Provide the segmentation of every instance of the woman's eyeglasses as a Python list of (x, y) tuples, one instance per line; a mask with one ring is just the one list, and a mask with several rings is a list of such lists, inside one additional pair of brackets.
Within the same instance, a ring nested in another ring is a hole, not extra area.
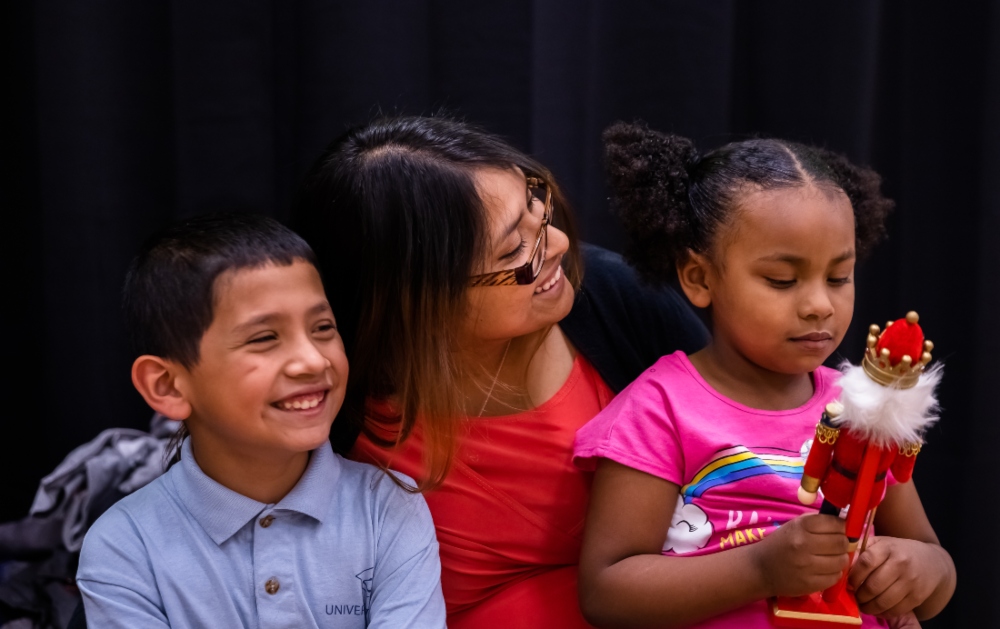
[(470, 286), (492, 286), (525, 285), (531, 284), (537, 279), (546, 258), (547, 238), (547, 228), (551, 222), (553, 210), (551, 190), (545, 181), (538, 177), (528, 176), (526, 180), (532, 203), (536, 199), (540, 200), (544, 199), (544, 207), (542, 223), (536, 238), (532, 252), (527, 262), (517, 268), (476, 275), (470, 278)]

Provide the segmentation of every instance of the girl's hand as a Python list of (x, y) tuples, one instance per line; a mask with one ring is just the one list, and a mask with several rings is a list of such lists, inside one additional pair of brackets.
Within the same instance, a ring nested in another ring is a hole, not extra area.
[(756, 563), (762, 580), (766, 585), (770, 596), (799, 596), (821, 591), (835, 584), (848, 566), (848, 542), (845, 532), (845, 521), (832, 515), (810, 514), (795, 518), (778, 528), (758, 543), (750, 547), (756, 550)]
[(949, 553), (941, 547), (924, 511), (913, 481), (890, 486), (876, 513), (874, 524), (881, 537), (876, 537), (852, 568), (850, 581), (855, 588), (862, 611), (883, 615), (887, 617), (898, 616), (912, 609), (916, 618), (922, 620), (933, 617), (942, 610), (953, 594), (956, 583), (955, 567)]
[(861, 554), (850, 572), (850, 584), (854, 588), (861, 611), (865, 613), (889, 617), (900, 616), (913, 610), (930, 597), (950, 570), (950, 564), (940, 546), (910, 539), (877, 536), (871, 539), (865, 552)]

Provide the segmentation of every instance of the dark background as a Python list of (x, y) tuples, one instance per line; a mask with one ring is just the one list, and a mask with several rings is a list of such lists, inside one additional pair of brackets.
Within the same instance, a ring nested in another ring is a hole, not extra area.
[(166, 3), (121, 0), (13, 2), (3, 22), (5, 114), (2, 175), (3, 352), (0, 521), (24, 516), (38, 482), (73, 448), (111, 426), (147, 427), (150, 414), (129, 384), (129, 357), (118, 312), (118, 293), (126, 264), (144, 237), (167, 220), (223, 207), (248, 208), (284, 217), (297, 180), (329, 139), (380, 112), (433, 113), (443, 106), (508, 138), (552, 167), (577, 208), (586, 239), (615, 249), (621, 246), (621, 233), (607, 212), (600, 163), (600, 130), (616, 119), (643, 118), (654, 127), (689, 135), (703, 148), (754, 135), (773, 135), (824, 145), (877, 168), (899, 207), (890, 222), (890, 239), (859, 272), (856, 320), (841, 350), (854, 361), (860, 358), (866, 326), (916, 309), (947, 370), (941, 392), (944, 418), (930, 433), (915, 473), (930, 519), (958, 565), (959, 589), (948, 609), (927, 627), (1000, 626), (997, 532), (1000, 511), (994, 463), (1000, 429), (991, 399), (1000, 378), (1000, 345), (993, 322), (1000, 310), (1000, 190), (1000, 2), (826, 2), (525, 0), (491, 3), (454, 0), (335, 2), (328, 0), (176, 0)]

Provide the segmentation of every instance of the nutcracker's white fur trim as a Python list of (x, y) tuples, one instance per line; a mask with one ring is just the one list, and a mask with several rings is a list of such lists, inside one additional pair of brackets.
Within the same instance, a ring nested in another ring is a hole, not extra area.
[(847, 427), (859, 437), (881, 446), (914, 443), (922, 443), (925, 430), (938, 419), (938, 404), (934, 391), (941, 377), (942, 369), (940, 363), (921, 374), (917, 384), (908, 390), (882, 385), (872, 380), (861, 367), (846, 362), (839, 367), (842, 373), (837, 384), (843, 389), (839, 399), (844, 407), (844, 411), (835, 424)]

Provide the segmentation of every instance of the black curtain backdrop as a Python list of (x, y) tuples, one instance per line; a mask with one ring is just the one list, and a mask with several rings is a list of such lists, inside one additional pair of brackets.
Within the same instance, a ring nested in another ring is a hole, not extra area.
[(499, 4), (453, 0), (368, 0), (364, 2), (234, 0), (153, 2), (40, 0), (33, 4), (13, 3), (4, 22), (6, 122), (2, 150), (4, 300), (0, 313), (4, 342), (0, 521), (25, 515), (38, 481), (72, 449), (110, 426), (147, 427), (150, 414), (129, 382), (129, 359), (117, 305), (125, 267), (141, 241), (166, 220), (221, 208), (245, 208), (285, 218), (295, 183), (324, 146), (350, 124), (366, 121), (379, 112), (432, 113), (443, 107), (503, 135), (553, 168), (575, 205), (587, 240), (619, 249), (622, 234), (608, 212), (600, 162), (600, 131), (616, 119), (643, 118), (656, 128), (689, 135), (704, 149), (751, 135), (771, 135), (824, 145), (877, 168), (899, 207), (890, 222), (891, 237), (859, 271), (856, 316), (842, 355), (858, 361), (866, 328), (916, 308), (947, 369), (941, 393), (945, 417), (930, 433), (915, 476), (931, 520), (959, 567), (959, 589), (950, 607), (928, 627), (1000, 626), (998, 552), (990, 522), (1000, 521), (995, 461), (1000, 424), (994, 415), (992, 392), (1000, 380), (1000, 343), (994, 319), (1000, 311), (1000, 189), (1000, 3), (978, 0), (947, 6), (941, 3), (889, 2), (510, 0)]

